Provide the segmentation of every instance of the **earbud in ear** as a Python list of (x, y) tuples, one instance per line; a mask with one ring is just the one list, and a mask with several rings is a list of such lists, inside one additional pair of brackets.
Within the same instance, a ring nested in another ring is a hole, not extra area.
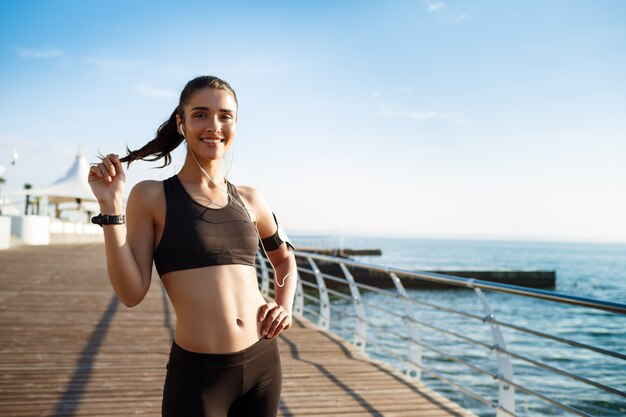
[(186, 136), (184, 130), (182, 123), (180, 126), (180, 129), (182, 133), (182, 134), (184, 138)]

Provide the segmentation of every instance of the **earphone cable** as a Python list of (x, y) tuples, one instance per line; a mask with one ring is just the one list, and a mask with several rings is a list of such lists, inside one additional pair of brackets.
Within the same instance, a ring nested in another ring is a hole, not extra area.
[[(201, 165), (197, 159), (193, 151), (187, 143), (187, 147), (197, 165), (201, 171), (215, 186), (217, 188), (228, 196), (230, 196), (232, 201), (242, 208), (247, 215), (253, 225), (265, 256), (268, 260), (267, 252), (263, 244), (258, 228), (252, 219), (248, 210), (245, 206), (238, 202), (236, 198), (229, 192), (228, 188), (225, 190), (220, 187), (212, 178)], [(277, 272), (273, 265), (270, 261), (270, 265), (272, 266), (274, 278), (275, 283), (281, 288), (285, 285), (286, 278), (290, 275), (292, 271), (290, 271), (284, 276), (282, 280), (282, 284), (279, 284), (277, 278)], [(255, 215), (257, 214), (254, 210), (250, 209)], [(185, 139), (186, 142), (186, 136)]]

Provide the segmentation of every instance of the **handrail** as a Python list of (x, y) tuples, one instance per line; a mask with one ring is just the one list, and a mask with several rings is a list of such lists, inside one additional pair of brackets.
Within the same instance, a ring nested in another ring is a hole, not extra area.
[[(415, 322), (438, 331), (463, 339), (469, 342), (480, 346), (488, 350), (501, 352), (541, 368), (581, 382), (626, 398), (626, 393), (588, 379), (554, 367), (516, 353), (512, 352), (497, 345), (489, 345), (478, 340), (467, 337), (448, 330), (442, 329), (438, 327), (424, 322), (408, 318)], [(404, 315), (390, 311), (374, 304), (362, 301), (364, 306), (386, 313), (399, 318), (406, 319)], [(337, 311), (338, 314), (350, 317), (364, 322), (373, 327), (383, 327), (375, 323), (353, 314)], [(423, 345), (423, 343), (389, 329), (385, 329), (385, 331), (398, 337), (403, 340)], [(379, 345), (371, 340), (368, 344), (375, 345)]]
[[(477, 320), (483, 321), (487, 320), (496, 324), (536, 336), (545, 338), (577, 347), (582, 348), (621, 359), (626, 359), (626, 355), (597, 347), (559, 337), (513, 324), (504, 322), (491, 318), (468, 313), (463, 311), (457, 310), (418, 300), (411, 298), (407, 298), (397, 294), (387, 292), (385, 295), (410, 302), (416, 304), (423, 305), (443, 311), (463, 316)], [(360, 288), (370, 290), (375, 290), (379, 293), (383, 293), (384, 291), (366, 284), (356, 282), (356, 285)], [(327, 289), (328, 292), (345, 299), (350, 299), (352, 298), (338, 291)], [(322, 273), (321, 275), (337, 282), (342, 282), (340, 279), (331, 275)], [(311, 272), (308, 269), (299, 267), (298, 270), (304, 272)], [(313, 288), (316, 285), (304, 282), (304, 284)]]
[(434, 282), (469, 288), (479, 288), (497, 292), (510, 293), (535, 298), (554, 301), (567, 304), (594, 308), (621, 314), (626, 314), (626, 304), (613, 302), (551, 291), (527, 288), (508, 284), (498, 283), (469, 278), (455, 277), (437, 273), (425, 272), (418, 272), (396, 268), (385, 267), (364, 262), (360, 262), (307, 252), (295, 251), (296, 256), (310, 258), (335, 263), (340, 259), (343, 264), (356, 267), (363, 268), (385, 273), (394, 273), (411, 278), (411, 277)]
[[(507, 348), (500, 326), (507, 327), (531, 336), (589, 350), (626, 361), (626, 355), (514, 324), (496, 318), (487, 299), (481, 290), (513, 294), (549, 301), (602, 310), (619, 314), (626, 314), (626, 305), (607, 301), (472, 279), (432, 273), (409, 271), (300, 251), (295, 251), (296, 257), (311, 265), (310, 269), (298, 263), (298, 273), (313, 277), (315, 281), (299, 279), (296, 295), (301, 300), (306, 300), (313, 308), (303, 305), (300, 311), (317, 317), (319, 327), (330, 330), (331, 312), (335, 319), (331, 326), (345, 333), (360, 350), (365, 351), (367, 345), (374, 346), (386, 355), (403, 361), (406, 375), (420, 380), (422, 371), (446, 383), (461, 392), (493, 408), (498, 417), (515, 415), (515, 389), (547, 402), (553, 406), (576, 415), (589, 416), (586, 412), (549, 397), (519, 383), (513, 377), (510, 358), (515, 358), (537, 368), (601, 390), (606, 393), (626, 398), (626, 394), (618, 389), (542, 362)], [(398, 275), (405, 279), (420, 279), (457, 286), (475, 293), (483, 307), (482, 315), (454, 309), (408, 296)], [(493, 402), (477, 394), (422, 364), (422, 347), (447, 360), (466, 366), (480, 374), (489, 376), (498, 383), (498, 402)], [(453, 355), (442, 351), (421, 341), (419, 326), (432, 329), (496, 353), (498, 373), (494, 373)], [(489, 344), (425, 322), (414, 318), (411, 306), (423, 306), (444, 314), (452, 314), (481, 322), (490, 327), (494, 344)], [(393, 280), (395, 291), (358, 282), (352, 276), (349, 266), (383, 273)], [(391, 335), (393, 340), (398, 340), (407, 345), (407, 355), (401, 355), (388, 349), (368, 336), (368, 328)], [(408, 336), (366, 318), (366, 311), (375, 311), (376, 317), (384, 315), (401, 320), (408, 329)], [(404, 313), (384, 308), (384, 304), (369, 303), (360, 292), (367, 295), (374, 293), (400, 300), (404, 306)], [(260, 257), (259, 262), (262, 266), (258, 274), (261, 281), (261, 288), (273, 293), (269, 285), (269, 268), (263, 266), (268, 260)], [(322, 272), (316, 261), (333, 264), (339, 267), (338, 276)], [(327, 288), (325, 281), (331, 281), (345, 286), (349, 292)], [(349, 317), (349, 321), (344, 321), (351, 329), (336, 322), (337, 315)], [(346, 311), (345, 301), (351, 301), (354, 311), (350, 313)], [(332, 300), (342, 299), (342, 307), (332, 305)], [(319, 292), (315, 298), (315, 289)]]

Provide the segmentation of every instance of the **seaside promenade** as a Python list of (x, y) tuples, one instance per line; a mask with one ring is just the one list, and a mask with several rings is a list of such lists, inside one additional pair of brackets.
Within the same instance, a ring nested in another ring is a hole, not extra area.
[[(30, 247), (24, 246), (0, 251), (0, 415), (6, 417), (45, 416), (160, 416), (161, 396), (166, 364), (175, 322), (175, 315), (156, 274), (146, 299), (131, 310), (117, 300), (108, 281), (102, 243)], [(348, 343), (329, 333), (320, 331), (302, 317), (296, 317), (294, 326), (279, 337), (284, 376), (279, 416), (454, 416), (458, 417), (474, 415), (422, 385), (408, 381), (397, 370), (363, 356)]]

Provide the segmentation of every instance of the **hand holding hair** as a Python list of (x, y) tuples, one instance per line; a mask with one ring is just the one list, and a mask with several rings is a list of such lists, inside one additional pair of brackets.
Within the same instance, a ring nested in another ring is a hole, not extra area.
[(119, 156), (115, 154), (109, 154), (101, 158), (101, 162), (96, 164), (92, 164), (89, 169), (88, 180), (90, 186), (96, 198), (101, 205), (106, 204), (121, 205), (122, 195), (125, 182), (125, 174)]

